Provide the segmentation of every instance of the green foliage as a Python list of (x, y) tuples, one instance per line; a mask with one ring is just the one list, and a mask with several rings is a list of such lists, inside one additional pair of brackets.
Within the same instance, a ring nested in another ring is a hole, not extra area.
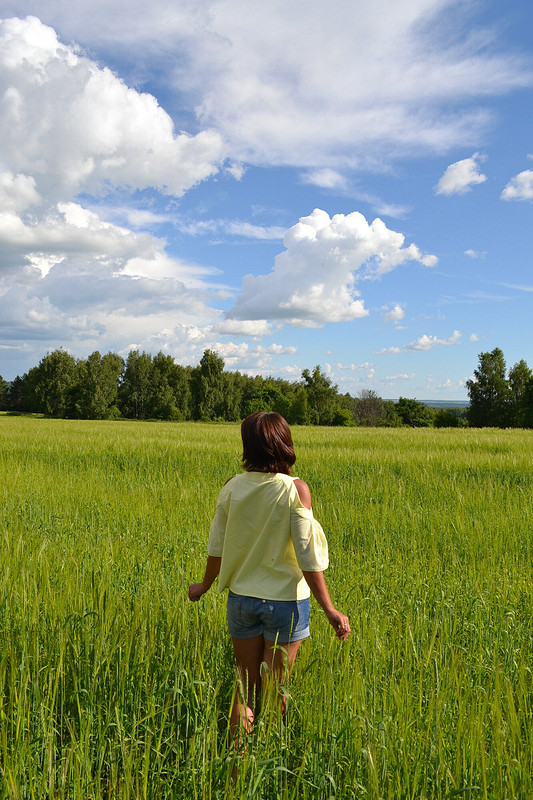
[(152, 358), (150, 354), (133, 350), (128, 354), (119, 394), (121, 406), (126, 417), (138, 419), (147, 419), (150, 414), (150, 402), (152, 390)]
[(0, 410), (6, 410), (8, 395), (8, 385), (7, 383), (0, 374)]
[(459, 417), (449, 409), (440, 409), (435, 412), (433, 423), (435, 428), (454, 428), (459, 427), (460, 423)]
[(269, 696), (252, 737), (238, 755), (227, 743), (228, 717), (235, 676), (223, 598), (213, 589), (196, 605), (186, 601), (186, 586), (202, 575), (209, 526), (219, 488), (239, 467), (239, 425), (68, 421), (3, 416), (0, 420), (0, 576), (1, 797), (83, 800), (178, 800), (379, 799), (481, 797), (514, 800), (533, 798), (532, 681), (532, 621), (533, 431), (293, 427), (299, 475), (312, 487), (314, 512), (328, 535), (331, 563), (327, 576), (334, 603), (350, 615), (352, 635), (344, 645), (336, 641), (322, 612), (312, 600), (312, 637), (301, 646), (288, 690), (286, 726), (275, 712), (275, 698)]
[(68, 415), (70, 392), (76, 382), (76, 361), (71, 355), (61, 348), (47, 354), (39, 363), (35, 376), (34, 390), (36, 398), (43, 413), (55, 417), (63, 417)]
[(509, 371), (508, 379), (509, 389), (509, 399), (508, 424), (512, 427), (524, 427), (526, 423), (526, 419), (529, 404), (528, 399), (528, 387), (531, 383), (533, 379), (533, 374), (524, 360), (521, 360), (512, 367)]
[(148, 417), (172, 421), (177, 421), (190, 418), (191, 410), (191, 397), (189, 373), (187, 369), (175, 363), (173, 356), (160, 352), (153, 358), (150, 384), (151, 388), (148, 413)]
[(308, 425), (310, 422), (310, 415), (308, 393), (304, 387), (301, 386), (296, 389), (287, 417), (286, 417), (290, 424), (303, 425)]
[(479, 363), (478, 368), (474, 370), (475, 379), (466, 381), (470, 400), (468, 419), (471, 425), (477, 427), (506, 427), (509, 420), (510, 389), (506, 377), (506, 366), (503, 353), (500, 348), (495, 348), (492, 352), (479, 353)]
[(337, 387), (333, 385), (331, 380), (321, 370), (318, 364), (311, 374), (307, 368), (302, 371), (303, 384), (308, 396), (308, 405), (310, 422), (315, 425), (332, 425), (338, 407), (337, 392)]
[(412, 427), (428, 427), (432, 424), (433, 418), (433, 412), (429, 407), (415, 399), (411, 399), (400, 397), (396, 405), (396, 412), (403, 424)]
[(84, 419), (110, 419), (113, 415), (118, 393), (118, 384), (124, 368), (124, 360), (116, 354), (110, 352), (102, 357), (99, 352), (95, 351), (85, 360), (78, 360), (74, 384), (69, 391), (69, 416)]
[(383, 419), (383, 400), (374, 390), (362, 390), (359, 395), (354, 411), (356, 420), (359, 425), (368, 426), (373, 426), (377, 425), (379, 421)]
[(224, 367), (224, 361), (217, 353), (208, 349), (204, 353), (198, 366), (193, 370), (191, 383), (193, 414), (194, 419), (205, 421), (224, 417), (224, 412), (227, 401), (225, 394), (225, 382), (223, 373)]

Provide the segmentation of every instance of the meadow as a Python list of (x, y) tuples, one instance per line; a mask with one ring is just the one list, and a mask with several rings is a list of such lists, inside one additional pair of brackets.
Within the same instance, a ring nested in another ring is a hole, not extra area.
[(312, 602), (312, 636), (300, 649), (289, 690), (286, 726), (275, 712), (277, 698), (270, 696), (246, 750), (236, 756), (228, 740), (228, 715), (235, 679), (223, 597), (213, 590), (195, 605), (187, 602), (187, 585), (202, 578), (208, 529), (220, 486), (240, 468), (240, 431), (236, 424), (91, 422), (0, 416), (0, 689), (0, 797), (21, 800), (43, 798), (87, 800), (262, 798), (363, 799), (533, 798), (533, 501), (533, 432), (517, 430), (356, 429), (293, 428), (298, 459), (294, 470), (312, 488), (314, 512), (328, 535), (331, 563), (326, 575), (334, 603), (350, 616), (352, 635), (344, 645), (336, 640), (321, 610)]

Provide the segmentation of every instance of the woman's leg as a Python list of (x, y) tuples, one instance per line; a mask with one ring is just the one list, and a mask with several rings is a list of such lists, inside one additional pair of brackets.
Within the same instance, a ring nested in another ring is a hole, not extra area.
[[(276, 684), (282, 686), (289, 681), (297, 652), (303, 640), (288, 643), (278, 644), (265, 640), (265, 644), (262, 659), (266, 664), (273, 677)], [(285, 714), (286, 704), (286, 697), (284, 693), (282, 696), (282, 714)]]
[(268, 669), (282, 678), (286, 669), (290, 677), (296, 655), (303, 640), (281, 644), (264, 640), (264, 650), (262, 656), (262, 661), (266, 662)]
[(241, 723), (246, 734), (250, 732), (254, 719), (256, 707), (259, 699), (261, 684), (261, 664), (264, 660), (265, 642), (263, 635), (246, 639), (240, 639), (232, 637), (233, 646), (239, 674), (240, 681), (242, 685), (242, 693), (238, 685), (230, 717), (230, 727), (234, 735)]

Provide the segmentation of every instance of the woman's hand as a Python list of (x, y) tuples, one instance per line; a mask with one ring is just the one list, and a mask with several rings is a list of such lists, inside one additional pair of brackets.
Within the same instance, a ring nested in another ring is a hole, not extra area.
[(207, 590), (203, 582), (199, 583), (194, 583), (189, 586), (188, 592), (189, 600), (194, 602), (199, 600), (200, 598)]
[(328, 620), (334, 629), (336, 635), (341, 641), (345, 641), (351, 631), (348, 618), (340, 612), (334, 609), (326, 612)]
[(203, 580), (199, 583), (194, 583), (189, 586), (188, 595), (190, 601), (198, 601), (202, 595), (208, 591), (220, 571), (221, 563), (221, 557), (208, 556)]

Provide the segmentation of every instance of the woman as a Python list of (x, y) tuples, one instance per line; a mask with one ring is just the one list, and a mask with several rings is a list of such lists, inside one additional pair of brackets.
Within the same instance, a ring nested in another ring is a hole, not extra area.
[(257, 412), (244, 419), (241, 428), (244, 472), (228, 480), (220, 492), (209, 536), (207, 563), (203, 580), (189, 586), (189, 599), (197, 602), (219, 576), (218, 591), (229, 589), (227, 618), (240, 678), (246, 695), (243, 701), (237, 692), (229, 721), (233, 731), (242, 723), (246, 732), (250, 731), (261, 686), (261, 666), (264, 662), (280, 679), (286, 666), (290, 672), (301, 642), (309, 635), (310, 591), (324, 611), (338, 638), (344, 642), (350, 632), (349, 619), (333, 607), (322, 571), (328, 566), (327, 543), (321, 526), (313, 517), (309, 487), (302, 480), (290, 477), (290, 471), (296, 459), (289, 426), (283, 417), (276, 413)]

